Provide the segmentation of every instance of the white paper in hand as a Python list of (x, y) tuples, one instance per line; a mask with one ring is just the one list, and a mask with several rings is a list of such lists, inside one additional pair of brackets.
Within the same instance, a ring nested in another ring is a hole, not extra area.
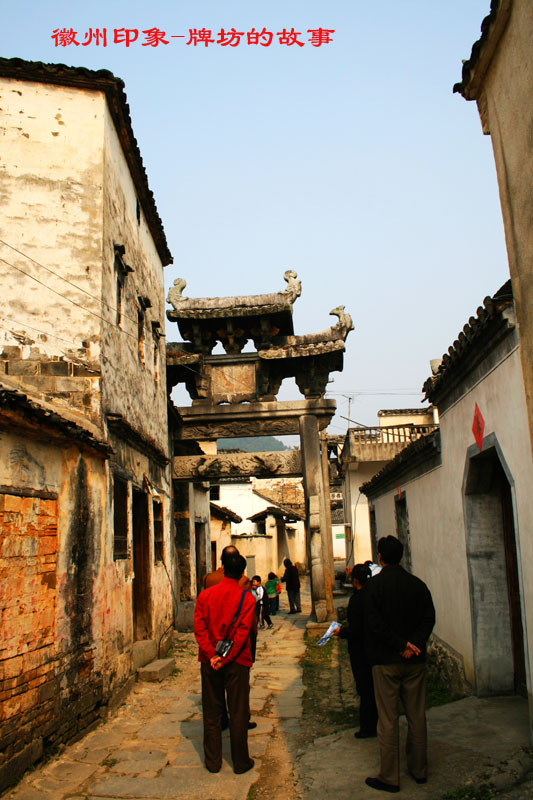
[(333, 635), (334, 631), (340, 628), (342, 626), (337, 622), (332, 622), (328, 629), (318, 641), (317, 644), (318, 646), (322, 646), (326, 644)]

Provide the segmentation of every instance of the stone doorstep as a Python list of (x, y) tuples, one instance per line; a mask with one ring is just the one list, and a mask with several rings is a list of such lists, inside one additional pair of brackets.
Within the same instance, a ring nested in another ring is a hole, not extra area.
[(165, 659), (158, 659), (138, 669), (137, 672), (138, 680), (141, 681), (160, 682), (170, 675), (175, 667), (175, 658), (167, 658)]
[(157, 644), (155, 640), (139, 640), (134, 642), (132, 648), (133, 670), (136, 671), (153, 661), (157, 656)]

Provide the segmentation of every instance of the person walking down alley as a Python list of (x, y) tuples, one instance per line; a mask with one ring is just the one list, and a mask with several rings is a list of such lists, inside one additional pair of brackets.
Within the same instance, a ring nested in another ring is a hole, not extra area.
[(353, 590), (347, 609), (347, 625), (337, 629), (334, 633), (343, 639), (347, 639), (351, 666), (358, 694), (360, 698), (360, 730), (353, 735), (359, 739), (376, 737), (378, 715), (376, 706), (372, 673), (372, 669), (367, 660), (364, 647), (364, 599), (368, 582), (371, 577), (371, 568), (366, 564), (356, 564), (351, 571), (351, 578)]
[(250, 633), (255, 617), (255, 604), (251, 592), (239, 585), (239, 581), (246, 567), (246, 560), (239, 554), (230, 552), (223, 557), (224, 576), (221, 582), (201, 592), (197, 598), (194, 617), (194, 634), (199, 646), (199, 660), (201, 664), (201, 675), (205, 765), (210, 772), (219, 772), (222, 762), (222, 718), (225, 706), (226, 692), (229, 717), (231, 755), (234, 772), (240, 774), (253, 768), (255, 762), (249, 757), (248, 744), (249, 697), (249, 672), (253, 662), (250, 649)]
[(300, 589), (300, 581), (298, 571), (290, 559), (286, 558), (284, 561), (285, 571), (281, 579), (281, 581), (285, 583), (290, 607), (289, 613), (292, 614), (301, 612)]
[(378, 541), (378, 557), (383, 570), (366, 583), (364, 601), (365, 647), (369, 663), (373, 665), (372, 670), (378, 716), (378, 736), (381, 764), (379, 776), (366, 778), (366, 784), (372, 788), (388, 792), (400, 792), (399, 765), (399, 700), (401, 696), (405, 710), (408, 726), (406, 751), (408, 771), (417, 784), (427, 783), (427, 735), (425, 711), (426, 697), (426, 644), (435, 623), (435, 610), (429, 589), (421, 580), (404, 570), (400, 565), (404, 545), (396, 538), (388, 535)]

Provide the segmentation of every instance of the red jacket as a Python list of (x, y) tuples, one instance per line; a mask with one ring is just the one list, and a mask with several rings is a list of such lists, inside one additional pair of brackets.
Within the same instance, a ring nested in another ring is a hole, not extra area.
[[(225, 577), (220, 583), (201, 592), (197, 598), (194, 617), (194, 634), (199, 646), (199, 661), (208, 662), (215, 654), (215, 646), (218, 640), (224, 639), (238, 608), (243, 591), (237, 580)], [(250, 592), (246, 591), (237, 622), (230, 633), (229, 638), (234, 641), (234, 646), (228, 656), (222, 660), (226, 663), (235, 660), (238, 664), (249, 667), (253, 664), (250, 648), (250, 631), (255, 614), (255, 602)]]

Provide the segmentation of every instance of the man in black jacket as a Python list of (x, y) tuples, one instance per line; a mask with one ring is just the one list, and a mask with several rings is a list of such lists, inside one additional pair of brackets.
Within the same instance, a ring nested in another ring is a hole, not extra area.
[(378, 543), (379, 562), (384, 569), (367, 583), (365, 601), (365, 650), (372, 669), (378, 715), (378, 739), (380, 748), (381, 768), (378, 776), (366, 778), (366, 783), (373, 788), (389, 792), (399, 792), (399, 731), (398, 708), (400, 696), (405, 709), (408, 725), (406, 752), (408, 770), (417, 783), (427, 783), (427, 739), (425, 714), (426, 686), (425, 659), (427, 642), (435, 623), (435, 612), (430, 592), (424, 583), (399, 565), (403, 552), (403, 544), (392, 535), (380, 539)]

